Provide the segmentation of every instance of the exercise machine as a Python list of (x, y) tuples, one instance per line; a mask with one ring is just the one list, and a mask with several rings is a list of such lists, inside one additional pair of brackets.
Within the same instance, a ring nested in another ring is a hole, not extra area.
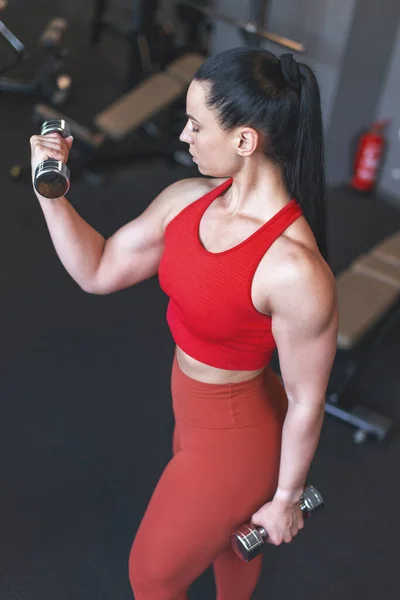
[[(186, 112), (182, 102), (183, 94), (207, 52), (199, 52), (199, 48), (205, 50), (202, 30), (209, 21), (221, 19), (239, 28), (245, 36), (247, 45), (255, 45), (263, 40), (270, 40), (286, 48), (300, 52), (304, 51), (304, 45), (264, 30), (268, 4), (268, 0), (251, 0), (250, 22), (245, 23), (220, 14), (211, 7), (207, 1), (193, 0), (172, 0), (178, 15), (187, 25), (188, 44), (173, 48), (172, 36), (167, 44), (169, 51), (161, 53), (163, 59), (154, 63), (152, 50), (151, 33), (158, 18), (159, 0), (132, 0), (124, 25), (118, 24), (110, 17), (111, 5), (110, 0), (95, 0), (91, 39), (97, 43), (105, 32), (127, 40), (130, 46), (128, 87), (136, 86), (99, 115), (95, 115), (96, 143), (101, 140), (92, 153), (92, 167), (96, 164), (103, 170), (121, 163), (122, 157), (127, 161), (150, 158), (145, 145), (140, 147), (140, 155), (123, 150), (122, 143), (131, 132), (144, 132), (151, 138), (150, 155), (158, 148), (166, 158), (172, 156), (181, 164), (192, 165), (191, 158), (177, 141), (177, 134), (180, 129), (179, 116)], [(163, 127), (157, 127), (153, 120), (149, 120), (149, 108), (153, 115), (162, 111), (169, 111)], [(61, 117), (41, 108), (44, 120)], [(118, 145), (118, 151), (113, 160), (109, 159)], [(106, 161), (101, 161), (100, 156), (108, 156)], [(110, 154), (110, 144), (114, 148)], [(168, 25), (167, 29), (171, 30), (173, 26)]]
[(288, 49), (302, 54), (306, 50), (303, 44), (280, 35), (269, 31), (265, 29), (269, 0), (250, 0), (249, 11), (249, 20), (245, 21), (235, 18), (227, 14), (222, 13), (214, 8), (206, 5), (205, 3), (194, 0), (176, 0), (177, 5), (187, 7), (197, 11), (212, 22), (217, 21), (223, 22), (236, 28), (241, 35), (248, 46), (259, 47), (263, 41), (269, 41)]
[[(103, 175), (118, 166), (155, 158), (161, 158), (187, 165), (193, 165), (191, 157), (178, 139), (184, 113), (184, 95), (196, 71), (204, 60), (204, 55), (197, 52), (184, 52), (171, 61), (167, 60), (163, 69), (154, 73), (149, 51), (150, 47), (146, 35), (155, 21), (158, 1), (133, 0), (133, 19), (128, 24), (125, 33), (106, 19), (107, 0), (96, 0), (92, 32), (92, 41), (98, 41), (105, 30), (120, 36), (125, 36), (130, 41), (132, 48), (130, 67), (131, 77), (129, 82), (136, 81), (135, 87), (93, 118), (93, 123), (87, 128), (48, 106), (42, 104), (35, 106), (35, 115), (38, 121), (64, 120), (69, 123), (75, 141), (70, 156), (70, 165), (75, 176), (82, 171), (93, 182), (100, 181)], [(304, 49), (301, 44), (262, 30), (261, 23), (265, 18), (267, 4), (265, 0), (252, 1), (253, 18), (251, 25), (227, 18), (231, 22), (247, 32), (251, 31), (252, 40), (271, 39), (285, 47), (300, 51)], [(203, 17), (207, 19), (225, 18), (205, 4), (191, 0), (174, 0), (185, 9), (192, 11), (189, 30), (193, 32)], [(11, 172), (17, 180), (28, 170), (15, 165)]]
[(216, 21), (222, 21), (236, 28), (241, 33), (246, 46), (259, 47), (263, 41), (270, 41), (284, 48), (300, 53), (306, 51), (303, 44), (265, 29), (269, 0), (250, 0), (248, 21), (243, 21), (217, 11), (209, 0), (172, 0), (177, 17), (186, 29), (186, 42), (180, 45), (175, 43), (177, 38), (176, 23), (169, 21), (162, 21), (159, 17), (159, 0), (131, 0), (130, 8), (119, 13), (112, 6), (111, 0), (95, 0), (91, 30), (91, 39), (95, 44), (100, 41), (105, 33), (128, 42), (128, 58), (127, 89), (131, 89), (145, 77), (162, 69), (170, 62), (184, 53), (193, 52), (207, 55), (209, 51), (208, 37), (211, 25)]
[(0, 21), (0, 44), (6, 44), (6, 47), (12, 51), (12, 58), (5, 64), (0, 64), (0, 92), (8, 92), (41, 95), (53, 105), (60, 105), (67, 99), (71, 84), (71, 78), (62, 72), (68, 51), (62, 45), (63, 35), (67, 26), (66, 19), (54, 18), (47, 25), (40, 38), (40, 46), (44, 53), (43, 61), (34, 74), (28, 81), (4, 76), (5, 73), (13, 69), (21, 62), (28, 58), (29, 52), (23, 43), (7, 27), (4, 22)]
[(113, 9), (112, 3), (108, 0), (94, 0), (94, 8), (91, 29), (91, 41), (98, 44), (106, 33), (127, 43), (127, 59), (128, 67), (127, 71), (126, 90), (131, 89), (146, 77), (165, 68), (168, 63), (177, 57), (174, 48), (175, 31), (171, 22), (162, 22), (158, 17), (159, 0), (131, 0), (131, 7), (123, 10)]
[[(67, 123), (74, 140), (68, 164), (74, 178), (82, 173), (89, 182), (96, 183), (101, 181), (105, 174), (119, 166), (130, 164), (134, 161), (146, 161), (160, 158), (174, 163), (178, 162), (177, 157), (181, 144), (176, 136), (171, 134), (176, 110), (181, 113), (180, 103), (184, 98), (188, 87), (195, 73), (204, 60), (203, 56), (191, 52), (172, 62), (164, 71), (147, 78), (137, 86), (94, 117), (93, 124), (89, 127), (80, 124), (52, 107), (42, 104), (34, 105), (34, 119), (41, 124), (46, 121), (63, 121)], [(11, 173), (15, 180), (30, 174), (30, 168), (17, 165), (12, 168)], [(163, 121), (161, 126), (157, 123), (157, 119)]]

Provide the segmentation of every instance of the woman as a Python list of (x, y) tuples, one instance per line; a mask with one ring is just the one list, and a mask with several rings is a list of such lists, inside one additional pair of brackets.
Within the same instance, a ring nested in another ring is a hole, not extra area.
[[(334, 279), (326, 260), (324, 177), (322, 127), (319, 89), (312, 71), (288, 54), (277, 57), (263, 50), (237, 48), (208, 59), (198, 71), (187, 93), (187, 123), (180, 139), (187, 143), (201, 174), (209, 177), (180, 181), (166, 188), (137, 219), (126, 225), (106, 240), (78, 215), (65, 198), (50, 200), (38, 196), (58, 255), (70, 275), (88, 293), (107, 294), (135, 284), (158, 273), (161, 286), (170, 297), (167, 317), (176, 345), (172, 371), (172, 392), (175, 421), (172, 460), (168, 463), (156, 487), (135, 538), (130, 557), (130, 579), (136, 600), (184, 600), (190, 584), (213, 563), (218, 600), (246, 600), (252, 597), (261, 569), (261, 556), (248, 563), (241, 562), (230, 548), (230, 534), (247, 519), (267, 529), (270, 544), (289, 543), (304, 525), (298, 504), (318, 442), (323, 419), (325, 392), (336, 348), (337, 312)], [(45, 158), (67, 159), (72, 139), (63, 140), (56, 134), (32, 137), (32, 169)], [(284, 387), (268, 366), (274, 347), (278, 350)]]

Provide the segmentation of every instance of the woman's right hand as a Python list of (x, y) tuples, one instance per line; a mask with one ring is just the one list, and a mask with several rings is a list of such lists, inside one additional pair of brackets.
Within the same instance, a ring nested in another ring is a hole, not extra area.
[[(31, 150), (31, 157), (32, 179), (33, 180), (37, 166), (43, 161), (50, 159), (60, 161), (66, 164), (68, 160), (69, 153), (72, 146), (73, 140), (72, 136), (64, 138), (57, 133), (50, 133), (43, 136), (39, 135), (35, 135), (30, 138)], [(37, 196), (41, 198), (41, 196), (35, 191)]]

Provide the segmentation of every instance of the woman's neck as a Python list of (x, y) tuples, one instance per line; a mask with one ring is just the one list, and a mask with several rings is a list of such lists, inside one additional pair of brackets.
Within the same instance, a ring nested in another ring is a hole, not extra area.
[(243, 161), (241, 168), (237, 172), (233, 174), (233, 181), (232, 185), (225, 196), (226, 208), (230, 215), (245, 214), (250, 214), (268, 218), (288, 203), (291, 199), (284, 181), (282, 170), (264, 157), (257, 157), (253, 155), (252, 157)]

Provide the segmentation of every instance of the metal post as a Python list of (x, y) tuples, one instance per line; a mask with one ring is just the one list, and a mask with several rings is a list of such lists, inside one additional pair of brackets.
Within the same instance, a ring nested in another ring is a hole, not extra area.
[(100, 37), (100, 33), (103, 26), (103, 14), (105, 10), (106, 4), (106, 0), (96, 0), (95, 2), (93, 18), (92, 22), (91, 35), (91, 41), (95, 43), (99, 42)]
[(127, 75), (127, 90), (131, 89), (137, 85), (146, 76), (151, 74), (152, 70), (152, 63), (151, 52), (148, 40), (148, 34), (152, 29), (160, 0), (133, 0), (132, 5), (132, 17), (130, 30), (127, 37), (130, 45), (129, 52)]
[(269, 0), (250, 0), (250, 9), (249, 20), (257, 25), (257, 29), (262, 30), (266, 27), (266, 19), (267, 11)]
[[(266, 26), (266, 16), (267, 10), (268, 0), (250, 0), (249, 15), (249, 26), (253, 25), (255, 31), (263, 31)], [(247, 45), (256, 48), (260, 48), (262, 44), (262, 40), (261, 37), (254, 35), (248, 31), (241, 30), (244, 37)]]

